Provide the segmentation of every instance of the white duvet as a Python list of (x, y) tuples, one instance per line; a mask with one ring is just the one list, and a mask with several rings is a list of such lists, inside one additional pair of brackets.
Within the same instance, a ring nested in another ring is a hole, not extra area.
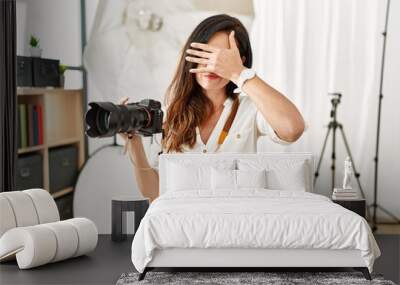
[(359, 249), (366, 265), (371, 273), (374, 261), (381, 253), (378, 247), (366, 220), (354, 213), (334, 203), (325, 196), (305, 192), (250, 189), (216, 194), (193, 191), (170, 192), (161, 196), (154, 201), (143, 219), (134, 238), (132, 246), (132, 261), (136, 269), (141, 273), (152, 258), (155, 249), (176, 248), (270, 248)]

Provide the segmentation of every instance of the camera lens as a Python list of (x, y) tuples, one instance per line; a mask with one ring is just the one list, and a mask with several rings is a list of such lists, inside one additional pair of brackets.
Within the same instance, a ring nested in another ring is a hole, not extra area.
[(107, 132), (109, 128), (110, 112), (106, 111), (107, 110), (100, 109), (96, 117), (96, 123), (100, 133), (105, 133)]
[(109, 137), (119, 133), (136, 131), (144, 135), (151, 135), (154, 133), (161, 132), (162, 128), (162, 117), (161, 104), (158, 102), (150, 100), (142, 100), (141, 102), (124, 105), (116, 105), (110, 102), (93, 102), (89, 103), (90, 108), (86, 114), (85, 120), (88, 127), (86, 134), (91, 137)]

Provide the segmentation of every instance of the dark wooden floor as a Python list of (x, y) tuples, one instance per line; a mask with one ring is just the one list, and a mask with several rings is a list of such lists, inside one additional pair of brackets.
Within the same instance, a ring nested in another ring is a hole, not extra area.
[(376, 260), (374, 267), (375, 272), (383, 274), (386, 279), (391, 280), (396, 284), (400, 284), (400, 234), (386, 234), (382, 235), (378, 233), (375, 237), (381, 251), (381, 257)]
[(11, 262), (0, 264), (0, 285), (17, 284), (110, 284), (115, 284), (122, 273), (135, 271), (130, 258), (132, 238), (120, 243), (112, 242), (110, 235), (100, 235), (96, 250), (86, 256), (83, 256), (27, 270), (19, 270), (16, 262)]
[[(110, 236), (101, 235), (96, 250), (87, 256), (84, 256), (28, 270), (19, 270), (15, 262), (4, 263), (0, 265), (0, 285), (17, 284), (115, 284), (121, 274), (125, 272), (133, 272), (134, 268), (131, 262), (130, 256), (130, 252), (132, 237), (125, 241), (120, 243), (115, 243), (111, 241)], [(393, 281), (398, 284), (400, 280), (400, 235), (396, 234), (390, 235), (376, 235), (377, 241), (382, 251), (382, 256), (376, 261), (374, 271), (378, 273), (384, 274), (385, 278)]]

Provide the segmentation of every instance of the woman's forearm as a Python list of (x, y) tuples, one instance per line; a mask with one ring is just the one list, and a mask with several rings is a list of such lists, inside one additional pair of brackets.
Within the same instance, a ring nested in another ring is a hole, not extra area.
[(297, 140), (302, 134), (305, 128), (305, 124), (302, 116), (295, 105), (283, 95), (265, 82), (257, 76), (246, 81), (242, 87), (242, 89), (254, 102), (259, 110), (280, 138), (286, 141), (292, 142)]
[(145, 151), (143, 147), (142, 141), (140, 136), (135, 136), (125, 143), (129, 144), (127, 145), (130, 158), (134, 165), (134, 172), (139, 190), (140, 190), (143, 196), (150, 199), (150, 202), (157, 198), (159, 194), (159, 176), (157, 171), (151, 167), (147, 159)]

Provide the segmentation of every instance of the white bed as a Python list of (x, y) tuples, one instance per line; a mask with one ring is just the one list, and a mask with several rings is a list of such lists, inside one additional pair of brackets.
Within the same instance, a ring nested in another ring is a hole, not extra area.
[[(354, 267), (362, 270), (366, 278), (370, 278), (374, 260), (381, 254), (367, 222), (360, 216), (332, 202), (326, 197), (312, 193), (312, 183), (314, 163), (311, 153), (259, 153), (254, 154), (166, 154), (160, 156), (160, 197), (153, 202), (137, 230), (132, 245), (132, 261), (137, 270), (142, 273), (140, 279), (144, 278), (146, 271), (156, 267), (241, 267)], [(231, 175), (233, 180), (234, 185), (229, 183)]]

